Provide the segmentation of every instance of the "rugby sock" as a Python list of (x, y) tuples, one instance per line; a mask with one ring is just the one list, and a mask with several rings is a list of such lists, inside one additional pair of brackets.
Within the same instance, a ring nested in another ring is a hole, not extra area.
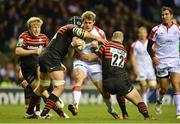
[(120, 95), (116, 95), (116, 98), (120, 107), (121, 111), (123, 115), (124, 117), (124, 115), (128, 115), (126, 108), (126, 107), (125, 103), (126, 105), (125, 101), (125, 97)]
[(73, 102), (76, 106), (78, 109), (79, 101), (80, 103), (81, 91), (81, 87), (79, 86), (75, 86), (72, 88)]
[(40, 97), (36, 104), (36, 111), (40, 111), (40, 104), (41, 100)]
[(60, 116), (64, 115), (63, 114), (63, 112), (56, 104), (55, 107), (54, 105), (52, 109)]
[(105, 99), (106, 98), (103, 99), (105, 103), (108, 108), (108, 112), (112, 113), (115, 112), (114, 107), (113, 109), (112, 103), (110, 99), (111, 98)]
[(147, 105), (147, 93), (143, 93), (142, 96), (142, 98), (145, 104)]
[(174, 93), (174, 102), (176, 106), (176, 115), (180, 115), (180, 92), (176, 92), (178, 93)]
[(55, 106), (57, 105), (55, 104), (58, 99), (58, 97), (56, 95), (52, 94), (50, 94), (50, 95), (46, 102), (45, 107), (42, 112), (41, 115), (42, 116), (46, 116), (46, 113), (47, 115), (50, 110), (51, 109)]
[(147, 108), (144, 102), (141, 102), (137, 104), (138, 109), (140, 113), (145, 117), (143, 118), (149, 118), (149, 116)]
[(33, 92), (32, 96), (30, 100), (29, 106), (26, 112), (28, 114), (33, 114), (34, 112), (34, 108), (38, 102), (40, 98), (40, 96), (38, 96)]

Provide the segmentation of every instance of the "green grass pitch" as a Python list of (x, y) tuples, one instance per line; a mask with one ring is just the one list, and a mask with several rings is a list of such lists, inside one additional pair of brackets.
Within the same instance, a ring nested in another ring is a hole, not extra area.
[[(154, 106), (153, 104), (149, 105), (149, 113), (154, 117), (158, 119), (156, 120), (151, 120), (145, 121), (142, 116), (137, 110), (137, 108), (133, 105), (127, 105), (127, 109), (129, 114), (129, 119), (127, 120), (115, 120), (111, 115), (107, 113), (106, 107), (103, 103), (102, 105), (96, 104), (98, 105), (80, 105), (79, 112), (80, 113), (76, 116), (72, 116), (70, 112), (67, 110), (67, 106), (64, 107), (64, 111), (71, 117), (69, 119), (59, 118), (54, 112), (50, 112), (53, 114), (53, 119), (49, 120), (35, 119), (24, 119), (23, 117), (25, 112), (24, 107), (24, 105), (0, 105), (0, 123), (180, 123), (180, 120), (177, 120), (175, 117), (175, 106), (173, 105), (163, 105), (162, 109), (163, 111), (162, 115), (159, 115), (157, 116), (154, 111)], [(116, 110), (116, 111), (120, 113), (120, 111), (118, 107), (118, 105), (114, 105)]]

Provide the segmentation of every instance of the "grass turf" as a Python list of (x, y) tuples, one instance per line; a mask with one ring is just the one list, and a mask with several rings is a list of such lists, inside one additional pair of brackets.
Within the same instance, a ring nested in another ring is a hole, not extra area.
[[(156, 120), (144, 120), (142, 116), (134, 105), (127, 105), (127, 109), (129, 114), (129, 119), (127, 120), (116, 120), (107, 112), (106, 107), (103, 103), (102, 105), (96, 104), (98, 105), (80, 105), (79, 112), (77, 116), (72, 116), (70, 112), (67, 110), (67, 106), (65, 106), (64, 110), (70, 117), (69, 119), (59, 118), (54, 112), (50, 112), (53, 114), (53, 119), (49, 120), (35, 119), (24, 119), (23, 117), (25, 112), (24, 107), (24, 105), (0, 105), (0, 123), (180, 123), (180, 118), (178, 121), (175, 117), (175, 106), (173, 105), (163, 105), (162, 110), (163, 108), (163, 112), (162, 115), (156, 115), (154, 109), (154, 105), (149, 104), (149, 114), (158, 119)], [(119, 111), (118, 105), (114, 105), (116, 110), (116, 111), (120, 113)]]

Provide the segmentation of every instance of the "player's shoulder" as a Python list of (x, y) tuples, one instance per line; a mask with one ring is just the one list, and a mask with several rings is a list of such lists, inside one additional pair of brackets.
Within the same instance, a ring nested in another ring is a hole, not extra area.
[(19, 38), (24, 38), (28, 36), (29, 35), (28, 31), (25, 31), (19, 35)]
[(180, 31), (180, 25), (178, 24), (174, 24), (176, 28), (177, 27)]
[(139, 41), (140, 40), (136, 40), (131, 43), (131, 47), (135, 47)]
[(93, 29), (95, 29), (99, 32), (103, 32), (104, 34), (104, 31), (100, 28), (96, 26), (93, 26)]
[(162, 24), (157, 24), (159, 25), (155, 25), (152, 29), (153, 32), (156, 32), (159, 28), (161, 25)]

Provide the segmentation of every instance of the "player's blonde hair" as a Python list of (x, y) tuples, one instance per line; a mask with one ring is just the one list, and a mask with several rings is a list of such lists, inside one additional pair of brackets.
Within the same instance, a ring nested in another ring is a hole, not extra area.
[(147, 32), (147, 28), (142, 26), (140, 27), (139, 27), (138, 31), (141, 31), (142, 30)]
[(43, 23), (42, 19), (41, 19), (38, 17), (31, 17), (27, 22), (27, 24), (28, 28), (33, 25), (40, 25), (40, 27)]
[(84, 21), (85, 19), (92, 20), (94, 23), (96, 19), (96, 14), (94, 12), (90, 11), (85, 11), (81, 16), (81, 17)]
[(113, 35), (111, 39), (113, 41), (114, 41), (118, 42), (123, 43), (124, 37), (124, 36), (123, 32), (119, 31), (115, 31), (113, 34)]

